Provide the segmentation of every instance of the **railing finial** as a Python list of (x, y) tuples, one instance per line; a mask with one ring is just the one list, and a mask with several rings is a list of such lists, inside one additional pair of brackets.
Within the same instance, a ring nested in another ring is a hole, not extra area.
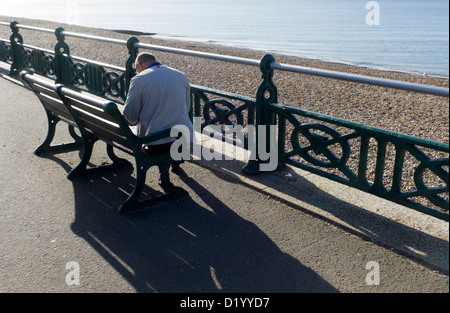
[(134, 63), (138, 53), (138, 49), (136, 46), (137, 43), (139, 43), (139, 39), (136, 37), (130, 37), (127, 41), (127, 46), (129, 54), (130, 55), (126, 62), (125, 85), (126, 83), (125, 89), (127, 92), (130, 85), (131, 79), (136, 73), (134, 66)]
[[(258, 138), (260, 134), (258, 130), (260, 125), (266, 126), (266, 134), (270, 134), (270, 125), (275, 125), (275, 114), (271, 111), (269, 107), (271, 103), (278, 103), (278, 93), (277, 88), (272, 79), (274, 73), (271, 64), (276, 60), (271, 54), (266, 54), (260, 61), (260, 69), (262, 73), (262, 78), (263, 80), (257, 91), (256, 98), (256, 116), (255, 123), (256, 135), (255, 142), (256, 148), (254, 152), (257, 156), (252, 156), (251, 160), (242, 168), (243, 172), (247, 174), (256, 174), (260, 172), (260, 166)], [(266, 136), (266, 148), (270, 148), (270, 141), (269, 136)]]
[(16, 20), (10, 23), (10, 27), (12, 31), (12, 33), (10, 37), (11, 53), (12, 62), (9, 74), (14, 75), (18, 73), (22, 70), (24, 61), (23, 50), (22, 46), (23, 42), (23, 38), (19, 32), (19, 28), (16, 26), (19, 24)]
[(67, 84), (71, 85), (75, 75), (74, 71), (72, 67), (73, 62), (70, 57), (70, 49), (68, 45), (65, 41), (64, 28), (58, 27), (55, 31), (55, 35), (58, 41), (54, 48), (55, 52), (54, 66), (56, 79), (56, 83)]

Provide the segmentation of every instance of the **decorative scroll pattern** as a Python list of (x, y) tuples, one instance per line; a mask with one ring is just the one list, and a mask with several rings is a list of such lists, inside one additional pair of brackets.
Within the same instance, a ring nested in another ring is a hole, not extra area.
[[(221, 127), (222, 135), (226, 137), (226, 127), (230, 128), (239, 125), (243, 128), (250, 124), (254, 124), (255, 106), (255, 99), (250, 98), (234, 94), (199, 86), (191, 85), (191, 91), (192, 101), (191, 117), (201, 117), (202, 122), (201, 127), (202, 130), (209, 125), (217, 125)], [(248, 140), (245, 135), (244, 143), (244, 147), (248, 148)]]
[[(447, 145), (383, 130), (298, 109), (275, 105), (271, 108), (276, 112), (280, 122), (280, 126), (288, 123), (288, 127), (279, 127), (279, 138), (284, 138), (290, 128), (290, 136), (286, 136), (285, 150), (280, 152), (282, 162), (290, 164), (401, 204), (440, 218), (448, 220), (449, 204), (449, 150)], [(307, 122), (300, 122), (299, 118), (307, 119)]]
[(11, 64), (12, 62), (11, 50), (11, 46), (8, 42), (1, 40), (0, 41), (0, 61), (5, 62)]
[(64, 63), (65, 70), (63, 71), (66, 82), (71, 85), (88, 91), (94, 94), (122, 103), (126, 100), (125, 80), (125, 72), (119, 73), (111, 71), (104, 67), (93, 63), (87, 63), (83, 64), (79, 62), (74, 63), (72, 59), (66, 57)]
[(52, 79), (55, 79), (54, 60), (54, 56), (48, 53), (39, 50), (22, 48), (23, 58), (23, 67), (27, 70)]
[[(40, 49), (26, 48), (22, 45), (18, 45), (17, 51), (19, 51), (21, 58), (20, 66), (22, 70), (26, 70), (32, 73), (36, 73), (51, 79), (55, 80), (59, 83), (67, 84), (88, 91), (92, 93), (118, 102), (123, 104), (126, 98), (125, 77), (125, 72), (117, 72), (110, 70), (106, 67), (97, 64), (88, 62), (77, 62), (69, 56), (60, 54), (57, 56), (53, 53)], [(0, 60), (12, 64), (11, 45), (4, 41), (0, 41)]]

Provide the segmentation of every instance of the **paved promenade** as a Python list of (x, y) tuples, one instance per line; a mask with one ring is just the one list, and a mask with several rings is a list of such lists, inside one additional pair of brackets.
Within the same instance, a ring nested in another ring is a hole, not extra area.
[[(241, 161), (191, 161), (183, 164), (181, 174), (171, 174), (173, 183), (187, 191), (189, 196), (180, 200), (169, 200), (139, 211), (118, 215), (116, 209), (132, 189), (135, 179), (133, 168), (111, 171), (70, 181), (65, 176), (78, 162), (80, 156), (75, 152), (37, 157), (33, 150), (45, 139), (47, 124), (45, 113), (36, 96), (18, 81), (8, 76), (6, 68), (0, 68), (0, 244), (0, 292), (95, 293), (123, 292), (184, 293), (284, 292), (289, 293), (322, 292), (350, 293), (449, 292), (448, 268), (449, 248), (447, 223), (311, 174), (288, 167), (280, 171), (250, 177), (241, 174)], [(156, 168), (148, 174), (145, 192), (149, 194), (160, 194)], [(92, 161), (97, 165), (107, 161), (104, 143), (98, 143)], [(69, 138), (66, 125), (58, 126), (56, 142), (68, 142)]]

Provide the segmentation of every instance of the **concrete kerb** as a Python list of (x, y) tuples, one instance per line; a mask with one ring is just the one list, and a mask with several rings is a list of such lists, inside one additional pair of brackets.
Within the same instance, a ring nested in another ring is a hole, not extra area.
[[(449, 227), (447, 222), (438, 219), (330, 180), (303, 170), (288, 166), (275, 172), (265, 173), (258, 175), (248, 176), (242, 173), (242, 167), (247, 160), (247, 154), (239, 147), (224, 147), (230, 143), (224, 143), (208, 136), (197, 134), (197, 138), (201, 138), (201, 146), (213, 148), (217, 151), (233, 151), (237, 154), (229, 157), (233, 160), (225, 160), (225, 156), (212, 161), (202, 160), (194, 160), (189, 162), (210, 170), (213, 175), (223, 175), (244, 185), (260, 192), (265, 196), (275, 199), (294, 208), (315, 216), (363, 238), (385, 246), (395, 251), (432, 268), (448, 274), (449, 264)], [(24, 86), (18, 77), (9, 77), (7, 67), (0, 63), (0, 76), (14, 83)]]

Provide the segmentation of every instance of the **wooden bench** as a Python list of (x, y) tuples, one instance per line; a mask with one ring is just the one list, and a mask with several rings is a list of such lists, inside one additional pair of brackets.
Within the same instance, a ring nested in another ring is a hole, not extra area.
[[(64, 104), (60, 99), (55, 89), (55, 85), (54, 81), (43, 77), (38, 78), (27, 74), (27, 72), (22, 72), (21, 77), (26, 84), (32, 89), (41, 102), (45, 110), (48, 121), (48, 129), (45, 141), (33, 152), (37, 155), (48, 153), (56, 153), (81, 149), (83, 144), (81, 137), (77, 135), (75, 131), (76, 123)], [(69, 132), (75, 142), (70, 143), (66, 143), (55, 145), (51, 145), (55, 135), (57, 125), (61, 120), (69, 125)]]
[[(46, 140), (37, 150), (41, 152), (51, 152), (55, 149), (48, 148), (55, 132), (54, 125), (58, 121), (62, 120), (68, 123), (72, 129), (75, 125), (81, 134), (82, 141), (81, 158), (80, 163), (67, 174), (69, 179), (108, 168), (121, 166), (132, 165), (127, 160), (117, 157), (114, 152), (114, 147), (134, 157), (136, 165), (136, 182), (133, 190), (129, 197), (119, 206), (118, 213), (124, 212), (147, 204), (155, 199), (155, 197), (139, 200), (142, 189), (145, 184), (146, 174), (150, 167), (158, 165), (161, 175), (160, 185), (166, 193), (160, 197), (178, 193), (180, 188), (176, 188), (170, 183), (169, 169), (174, 161), (169, 153), (151, 156), (142, 151), (142, 146), (163, 138), (170, 137), (170, 128), (145, 137), (137, 137), (133, 132), (117, 106), (114, 102), (57, 84), (34, 74), (22, 72), (20, 76), (34, 91), (41, 101), (46, 111), (49, 121), (49, 132)], [(107, 145), (107, 154), (114, 163), (92, 168), (88, 168), (94, 145), (98, 140), (104, 141)], [(66, 148), (67, 144), (62, 146)]]

